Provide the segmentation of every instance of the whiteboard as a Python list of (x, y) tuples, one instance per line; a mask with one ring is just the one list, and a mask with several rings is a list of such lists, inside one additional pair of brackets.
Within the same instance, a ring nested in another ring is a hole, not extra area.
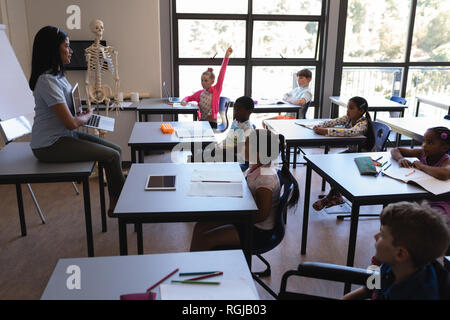
[(5, 25), (0, 25), (0, 109), (0, 120), (3, 121), (22, 116), (34, 115), (35, 101), (31, 90), (29, 87), (28, 82), (5, 32), (6, 28)]

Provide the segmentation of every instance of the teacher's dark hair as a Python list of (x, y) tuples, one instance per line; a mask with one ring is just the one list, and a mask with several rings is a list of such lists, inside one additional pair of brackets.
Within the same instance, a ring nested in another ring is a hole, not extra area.
[(29, 81), (30, 90), (34, 91), (37, 81), (40, 75), (49, 70), (53, 75), (64, 74), (64, 66), (60, 54), (60, 45), (64, 42), (67, 37), (67, 33), (60, 29), (52, 26), (46, 26), (39, 30), (34, 39), (32, 57), (32, 66), (31, 75)]

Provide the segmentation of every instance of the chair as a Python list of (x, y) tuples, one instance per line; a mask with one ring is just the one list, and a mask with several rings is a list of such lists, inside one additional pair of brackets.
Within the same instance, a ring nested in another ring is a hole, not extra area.
[[(385, 124), (375, 121), (373, 123), (373, 128), (375, 140), (375, 147), (377, 152), (386, 151), (386, 147), (390, 132), (391, 131), (389, 127)], [(363, 216), (367, 217), (377, 217), (380, 215), (378, 214), (361, 214), (358, 216), (363, 217)], [(338, 220), (342, 220), (345, 218), (349, 218), (352, 216), (350, 215), (338, 215), (337, 218)]]
[(229, 126), (228, 116), (227, 111), (228, 113), (228, 109), (232, 104), (232, 103), (229, 98), (225, 97), (220, 97), (219, 104), (219, 114), (221, 118), (222, 122), (221, 123), (217, 125), (217, 129), (213, 130), (216, 132), (223, 132), (227, 130)]
[(267, 291), (274, 297), (278, 297), (266, 284), (259, 279), (261, 277), (271, 276), (271, 270), (270, 263), (266, 259), (262, 257), (262, 254), (270, 251), (281, 243), (285, 234), (285, 227), (287, 215), (287, 205), (289, 197), (293, 189), (294, 185), (289, 179), (282, 176), (280, 170), (277, 171), (280, 184), (280, 196), (274, 228), (271, 230), (272, 234), (271, 238), (264, 243), (258, 243), (254, 242), (252, 253), (262, 261), (266, 266), (266, 270), (259, 272), (252, 272), (253, 278)]
[[(289, 179), (282, 176), (280, 170), (277, 172), (280, 183), (280, 195), (276, 218), (274, 227), (271, 231), (272, 235), (270, 239), (263, 243), (254, 242), (253, 245), (252, 254), (256, 255), (266, 266), (266, 270), (259, 272), (252, 272), (252, 276), (256, 282), (257, 282), (270, 294), (275, 298), (277, 298), (276, 293), (261, 280), (258, 278), (272, 275), (271, 273), (270, 263), (262, 257), (262, 254), (267, 252), (273, 249), (280, 244), (284, 237), (285, 233), (285, 227), (287, 215), (287, 205), (289, 197), (293, 189), (294, 185)], [(215, 250), (236, 249), (235, 247), (227, 246), (219, 246), (212, 249)]]
[[(298, 276), (326, 280), (331, 281), (342, 282), (360, 285), (365, 285), (369, 277), (374, 274), (374, 271), (367, 270), (359, 268), (316, 262), (304, 262), (299, 265), (297, 270), (290, 270), (284, 273), (280, 287), (280, 291), (277, 298), (281, 300), (306, 299), (311, 300), (315, 299), (326, 300), (335, 300), (331, 298), (322, 297), (300, 293), (291, 292), (286, 290), (288, 279), (292, 276)], [(438, 280), (441, 300), (446, 300), (450, 299), (450, 277), (448, 269), (446, 270), (439, 262), (435, 261), (432, 263), (435, 269)]]
[[(406, 105), (407, 101), (405, 98), (396, 96), (391, 96), (390, 100), (401, 104), (404, 105)], [(393, 117), (400, 117), (400, 115), (401, 113), (397, 111), (390, 111), (390, 116)]]

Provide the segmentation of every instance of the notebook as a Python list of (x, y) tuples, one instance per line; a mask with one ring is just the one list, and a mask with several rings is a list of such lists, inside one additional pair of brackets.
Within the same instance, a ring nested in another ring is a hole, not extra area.
[(417, 184), (426, 190), (434, 194), (434, 195), (438, 195), (450, 192), (450, 180), (443, 181), (435, 178), (416, 168), (405, 168), (401, 167), (399, 168), (392, 168), (384, 171), (384, 175), (388, 176), (394, 179), (408, 183), (412, 182)]
[[(93, 114), (89, 120), (82, 126), (86, 127), (98, 129), (108, 131), (114, 131), (114, 127), (115, 119), (111, 117), (101, 116), (102, 115)], [(72, 95), (73, 103), (75, 114), (78, 114), (82, 112), (81, 97), (80, 95), (78, 83), (76, 83), (72, 90)]]
[(181, 99), (177, 97), (171, 97), (167, 88), (166, 85), (165, 81), (163, 81), (162, 84), (163, 89), (165, 94), (167, 98), (170, 103), (180, 103), (181, 101)]

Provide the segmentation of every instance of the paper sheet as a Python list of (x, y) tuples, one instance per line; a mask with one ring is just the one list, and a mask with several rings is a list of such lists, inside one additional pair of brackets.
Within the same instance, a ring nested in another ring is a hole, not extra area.
[(189, 187), (188, 196), (216, 197), (243, 197), (242, 182), (238, 183), (223, 182), (191, 182)]
[(163, 300), (257, 300), (258, 298), (244, 279), (239, 278), (239, 279), (218, 280), (222, 283), (218, 285), (176, 284), (163, 284), (160, 286), (161, 298)]
[(411, 168), (390, 168), (382, 173), (386, 175), (395, 179), (407, 182), (411, 181), (416, 183), (428, 191), (436, 195), (445, 193), (450, 192), (450, 180), (443, 181), (435, 178), (429, 175), (424, 172), (417, 169)]
[(242, 182), (242, 172), (238, 171), (214, 170), (198, 169), (194, 169), (192, 176), (191, 181), (196, 182), (214, 181), (215, 182), (234, 182), (238, 183)]

